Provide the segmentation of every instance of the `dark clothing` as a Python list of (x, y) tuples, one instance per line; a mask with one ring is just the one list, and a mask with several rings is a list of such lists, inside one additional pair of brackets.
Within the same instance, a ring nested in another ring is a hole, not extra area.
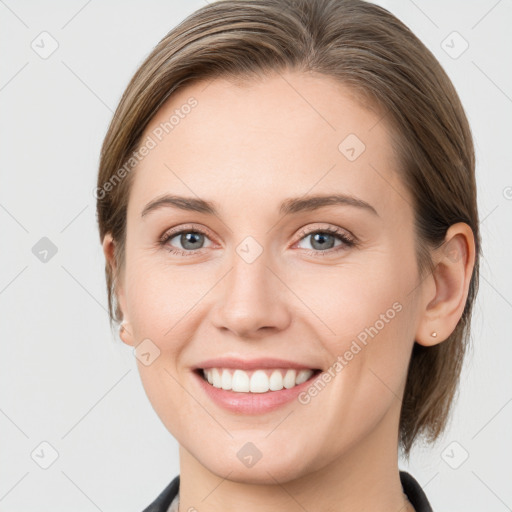
[[(412, 475), (404, 471), (400, 471), (400, 478), (403, 490), (417, 512), (433, 512), (432, 508), (422, 488)], [(179, 474), (170, 483), (160, 494), (143, 512), (167, 512), (170, 505), (179, 490)]]

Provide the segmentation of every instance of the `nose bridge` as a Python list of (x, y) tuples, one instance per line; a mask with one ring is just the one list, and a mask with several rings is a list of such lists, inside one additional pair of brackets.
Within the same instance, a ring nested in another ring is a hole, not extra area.
[(245, 240), (237, 246), (231, 262), (232, 266), (231, 274), (229, 279), (231, 288), (230, 292), (232, 296), (237, 296), (242, 300), (254, 301), (268, 294), (268, 289), (273, 285), (268, 281), (271, 273), (267, 267), (271, 264), (270, 259), (269, 251), (264, 249), (260, 244), (252, 240)]
[(250, 337), (263, 327), (282, 329), (289, 320), (288, 311), (283, 300), (283, 285), (268, 267), (272, 266), (271, 250), (267, 250), (252, 237), (247, 237), (236, 248), (230, 261), (231, 271), (226, 275), (222, 293), (216, 309), (216, 325), (220, 328), (227, 328), (239, 336)]

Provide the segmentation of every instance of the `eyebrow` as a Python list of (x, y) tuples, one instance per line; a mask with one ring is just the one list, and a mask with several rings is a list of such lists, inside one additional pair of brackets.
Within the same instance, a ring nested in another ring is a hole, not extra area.
[[(369, 212), (374, 215), (379, 216), (374, 207), (365, 201), (356, 197), (343, 194), (331, 194), (327, 195), (319, 195), (285, 199), (278, 210), (281, 215), (285, 215), (308, 211), (313, 211), (328, 206), (335, 205), (352, 206)], [(193, 197), (188, 197), (165, 194), (149, 202), (144, 208), (141, 214), (142, 218), (151, 212), (166, 207), (171, 207), (187, 211), (192, 211), (220, 217), (218, 205), (215, 202)]]

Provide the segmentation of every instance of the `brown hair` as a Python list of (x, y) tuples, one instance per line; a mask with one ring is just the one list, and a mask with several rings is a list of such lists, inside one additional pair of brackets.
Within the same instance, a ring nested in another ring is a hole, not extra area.
[(100, 239), (110, 232), (115, 242), (115, 255), (118, 271), (115, 277), (107, 261), (106, 270), (110, 321), (123, 319), (115, 295), (115, 283), (123, 264), (127, 206), (133, 173), (120, 171), (141, 142), (141, 135), (151, 119), (173, 92), (194, 81), (218, 77), (239, 80), (279, 71), (315, 72), (334, 78), (349, 86), (361, 97), (369, 98), (383, 112), (395, 138), (402, 179), (414, 201), (417, 260), (420, 278), (434, 270), (430, 249), (440, 247), (450, 225), (463, 221), (472, 228), (475, 240), (475, 264), (463, 313), (453, 333), (442, 343), (427, 348), (414, 342), (400, 417), (399, 442), (407, 458), (415, 439), (422, 433), (431, 443), (444, 431), (457, 388), (464, 354), (469, 341), (471, 312), (478, 286), (480, 247), (472, 135), (462, 105), (450, 80), (434, 56), (406, 26), (384, 8), (359, 0), (220, 0), (194, 12), (166, 35), (136, 71), (121, 99), (102, 146), (96, 197)]

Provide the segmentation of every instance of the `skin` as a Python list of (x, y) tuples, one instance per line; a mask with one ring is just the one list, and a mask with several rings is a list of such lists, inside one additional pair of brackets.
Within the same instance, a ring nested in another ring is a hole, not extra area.
[[(144, 138), (193, 95), (199, 103), (137, 166), (129, 198), (125, 258), (116, 292), (124, 317), (123, 342), (134, 347), (149, 338), (161, 353), (148, 367), (137, 360), (144, 389), (155, 411), (180, 445), (180, 510), (235, 511), (243, 504), (244, 511), (414, 511), (402, 492), (398, 471), (397, 438), (401, 401), (413, 342), (431, 346), (448, 338), (462, 315), (474, 262), (474, 240), (470, 227), (460, 222), (447, 231), (445, 247), (433, 253), (437, 271), (420, 281), (414, 253), (413, 212), (409, 195), (396, 171), (398, 163), (383, 114), (358, 100), (347, 87), (325, 76), (290, 72), (236, 85), (223, 79), (195, 83), (175, 93), (158, 112), (145, 131)], [(398, 301), (402, 308), (307, 406), (294, 401), (272, 412), (250, 417), (225, 411), (209, 400), (193, 377), (191, 367), (211, 357), (279, 357), (327, 370), (365, 328), (371, 326)], [(335, 192), (353, 195), (371, 204), (379, 215), (348, 205), (333, 205), (314, 211), (280, 215), (277, 208), (286, 198)], [(145, 205), (165, 193), (203, 198), (218, 203), (219, 216), (164, 207), (141, 217)], [(193, 228), (208, 232), (196, 255), (171, 255), (169, 246), (186, 251), (178, 235), (161, 247), (157, 240), (172, 227)], [(311, 236), (301, 235), (301, 227), (312, 231), (329, 226), (358, 239), (357, 247), (347, 247), (334, 236), (323, 255)], [(349, 161), (337, 147), (352, 132), (367, 146), (355, 161)], [(254, 238), (264, 251), (253, 263), (247, 263), (235, 250), (248, 235)], [(239, 449), (251, 441), (263, 455), (250, 469), (236, 457)], [(114, 242), (108, 234), (103, 241), (104, 255), (115, 269)]]

